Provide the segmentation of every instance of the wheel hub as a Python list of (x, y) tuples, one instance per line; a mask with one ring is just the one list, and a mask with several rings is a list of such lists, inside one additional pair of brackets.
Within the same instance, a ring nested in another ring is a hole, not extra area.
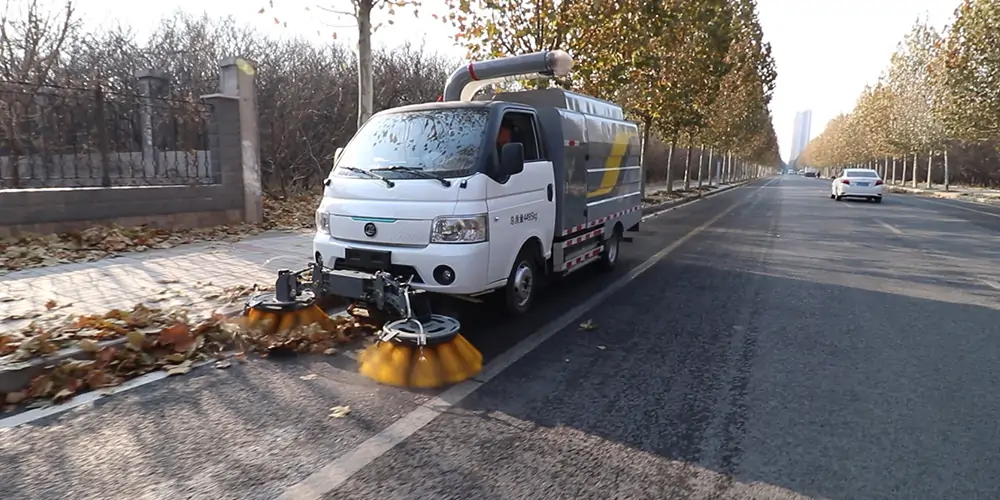
[(533, 287), (533, 273), (529, 264), (521, 261), (514, 275), (514, 291), (518, 306), (523, 306), (530, 299)]

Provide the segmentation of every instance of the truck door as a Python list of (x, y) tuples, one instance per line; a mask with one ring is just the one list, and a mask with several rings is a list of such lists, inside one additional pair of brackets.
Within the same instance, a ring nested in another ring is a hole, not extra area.
[[(488, 275), (491, 283), (507, 278), (513, 266), (514, 261), (524, 242), (534, 235), (541, 241), (544, 255), (548, 253), (551, 245), (555, 223), (554, 174), (552, 162), (548, 160), (534, 113), (510, 110), (505, 112), (503, 119), (510, 132), (510, 141), (523, 143), (525, 164), (523, 172), (505, 179), (490, 179), (487, 184), (487, 204), (490, 220), (490, 245)], [(494, 153), (494, 161), (499, 162), (499, 146)]]

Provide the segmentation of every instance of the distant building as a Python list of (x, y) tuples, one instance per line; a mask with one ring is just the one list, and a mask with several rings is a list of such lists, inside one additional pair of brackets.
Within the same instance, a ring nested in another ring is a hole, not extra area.
[(790, 163), (797, 163), (798, 156), (802, 153), (809, 141), (811, 132), (811, 110), (807, 110), (796, 113), (793, 131), (793, 138), (790, 157)]

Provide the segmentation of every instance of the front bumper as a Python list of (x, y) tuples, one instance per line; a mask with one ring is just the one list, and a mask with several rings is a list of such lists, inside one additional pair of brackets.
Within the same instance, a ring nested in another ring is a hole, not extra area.
[[(350, 269), (368, 271), (347, 260), (348, 252), (369, 250), (381, 252), (390, 252), (390, 267), (388, 271), (394, 275), (406, 277), (410, 275), (414, 276), (412, 283), (413, 288), (447, 294), (460, 295), (474, 294), (488, 290), (487, 276), (489, 257), (489, 242), (469, 244), (434, 244), (418, 247), (375, 245), (343, 241), (332, 237), (328, 234), (316, 232), (313, 244), (314, 260), (331, 269)], [(446, 286), (436, 280), (434, 272), (441, 265), (450, 267), (454, 274), (454, 281)]]

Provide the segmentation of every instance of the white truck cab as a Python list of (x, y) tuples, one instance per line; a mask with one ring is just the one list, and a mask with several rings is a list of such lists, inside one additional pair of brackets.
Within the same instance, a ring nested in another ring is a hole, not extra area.
[[(625, 121), (620, 106), (557, 88), (497, 94), (490, 100), (471, 100), (470, 80), (452, 77), (444, 95), (464, 98), (394, 108), (374, 115), (338, 154), (318, 209), (314, 251), (315, 262), (333, 270), (384, 271), (411, 279), (414, 288), (460, 297), (474, 297), (501, 289), (509, 312), (522, 315), (533, 303), (539, 282), (549, 274), (566, 274), (594, 261), (613, 267), (625, 229), (638, 229), (642, 193), (637, 125)], [(551, 65), (553, 52), (527, 55)], [(498, 63), (489, 61), (462, 69), (474, 76), (479, 64)]]

